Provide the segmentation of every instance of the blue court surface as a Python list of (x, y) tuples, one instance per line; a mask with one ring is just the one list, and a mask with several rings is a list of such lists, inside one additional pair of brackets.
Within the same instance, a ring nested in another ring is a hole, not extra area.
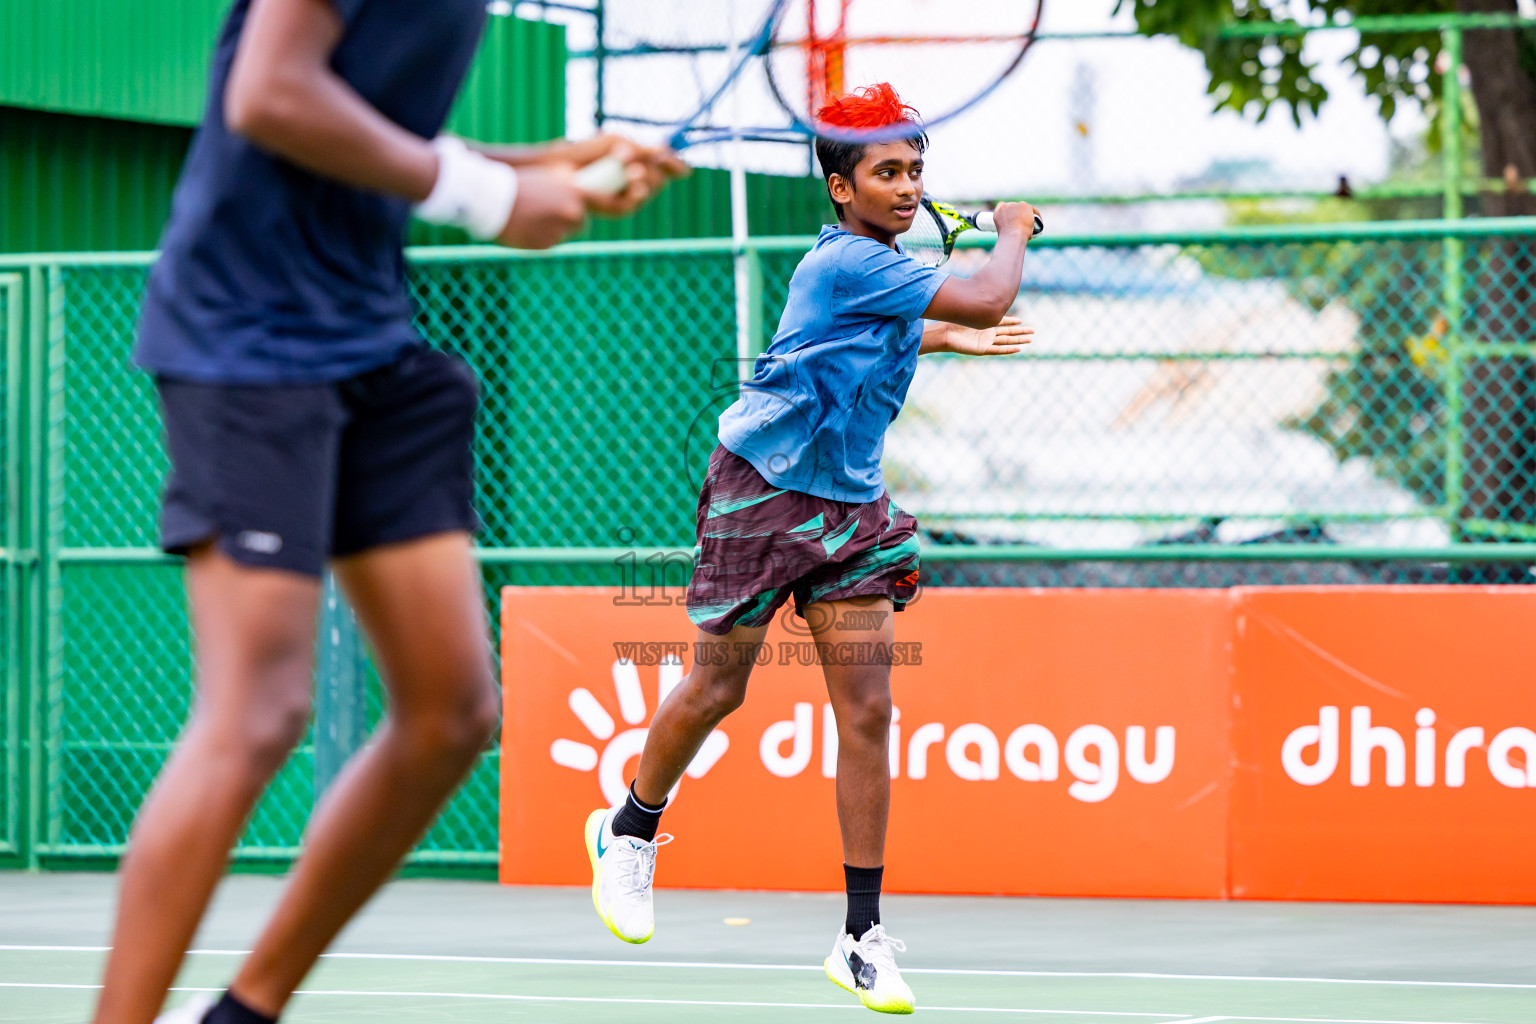
[[(909, 944), (901, 962), (919, 1000), (918, 1014), (936, 1020), (1015, 1020), (1055, 1024), (1218, 1024), (1224, 1022), (1335, 1024), (1529, 1024), (1536, 1021), (1536, 908), (977, 898), (887, 896), (884, 917), (891, 933)], [(824, 978), (821, 967), (842, 913), (841, 894), (659, 891), (657, 937), (642, 947), (629, 947), (612, 938), (595, 918), (586, 889), (510, 889), (488, 883), (404, 880), (391, 885), (353, 925), (307, 981), (285, 1022), (692, 1021), (848, 1021), (877, 1018)], [(89, 1016), (108, 932), (116, 879), (108, 875), (0, 873), (0, 1022), (79, 1024)], [(227, 880), (180, 978), (176, 1001), (227, 982), (279, 891), (280, 879), (242, 875)]]

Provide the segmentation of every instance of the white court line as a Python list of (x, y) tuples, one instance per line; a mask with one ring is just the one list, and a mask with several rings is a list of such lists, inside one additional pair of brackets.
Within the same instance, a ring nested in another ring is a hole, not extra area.
[[(862, 1004), (846, 1003), (829, 1004), (755, 1001), (690, 1000), (676, 999), (442, 992), (438, 991), (312, 990), (301, 989), (294, 994), (304, 996), (373, 997), (394, 998), (430, 998), (543, 1003), (580, 1003), (589, 1004), (695, 1006), (746, 1008), (844, 1009), (863, 1010)], [(1183, 1014), (1119, 1011), (998, 1007), (964, 1007), (923, 1005), (922, 1010), (930, 1012), (1013, 1013), (1011, 1014), (1148, 1018), (1180, 1018)], [(99, 985), (10, 982), (0, 982), (0, 988), (82, 990), (100, 989)], [(172, 992), (212, 993), (223, 992), (221, 988), (175, 987)], [(1449, 1024), (1449, 1022), (1383, 1022), (1383, 1024)]]
[[(909, 968), (901, 967), (902, 974), (958, 975), (1057, 978), (1159, 980), (1311, 984), (1519, 990), (1536, 990), (1536, 983), (1511, 983), (1454, 981), (1328, 978), (1295, 976), (1259, 976), (1186, 974), (1147, 972), (1072, 972), (974, 969)], [(1281, 1020), (1285, 1018), (1258, 1018), (1265, 1020)], [(1236, 1020), (1244, 1018), (1217, 1018)]]
[[(676, 1000), (649, 998), (593, 997), (428, 991), (313, 990), (301, 989), (295, 995), (316, 996), (405, 998), (430, 998), (547, 1003), (629, 1004), (755, 1008), (862, 1009), (862, 1005), (742, 1001)], [(1468, 1024), (1472, 1022), (1417, 1020), (1226, 1015), (1191, 1019), (1184, 1014), (1120, 1011), (997, 1007), (923, 1006), (921, 1010), (935, 1012), (1006, 1013), (1036, 1015), (1165, 1018), (1167, 1024), (1202, 1024), (1221, 1021), (1250, 1022), (1257, 1024)], [(96, 990), (100, 985), (53, 983), (0, 982), (0, 989)], [(223, 988), (175, 987), (172, 992), (220, 993)]]
[[(1536, 990), (1536, 983), (1328, 978), (1293, 976), (1255, 976), (1184, 974), (1149, 972), (1087, 972), (901, 967), (903, 974), (946, 976), (985, 976), (1035, 978), (1160, 980), (1227, 982), (1243, 982), (1523, 990)], [(323, 954), (324, 959), (478, 963), (518, 965), (632, 967), (761, 971), (823, 971), (819, 964), (753, 964), (747, 963), (549, 958), (341, 952)], [(111, 947), (62, 945), (0, 945), (0, 952), (108, 952)], [(211, 956), (247, 956), (249, 950), (193, 949), (188, 955)]]
[(1252, 1016), (1231, 1015), (1202, 1018), (1191, 1021), (1175, 1020), (1167, 1024), (1197, 1024), (1201, 1021), (1259, 1022), (1257, 1024), (1467, 1024), (1467, 1022), (1413, 1020), (1358, 1019), (1342, 1018), (1312, 1017)]

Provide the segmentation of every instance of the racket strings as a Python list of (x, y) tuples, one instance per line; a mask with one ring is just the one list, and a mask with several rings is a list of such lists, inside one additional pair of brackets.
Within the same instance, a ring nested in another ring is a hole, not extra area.
[[(687, 122), (730, 75), (743, 53), (760, 38), (764, 22), (783, 0), (605, 0), (602, 37), (604, 117), (634, 124), (675, 126)], [(754, 118), (748, 111), (765, 106), (761, 101), (747, 104), (747, 124)], [(707, 124), (717, 115), (722, 125), (729, 107), (704, 119)]]
[(936, 267), (944, 263), (952, 249), (958, 229), (952, 231), (938, 212), (925, 203), (920, 206), (910, 229), (897, 238), (902, 250), (910, 257), (925, 265)]
[[(1017, 67), (1036, 36), (1041, 0), (790, 0), (770, 39), (765, 61), (770, 87), (785, 111), (802, 127), (815, 126), (814, 115), (828, 98), (879, 82), (888, 82), (921, 113), (923, 122), (931, 127), (970, 107), (1004, 80)], [(854, 129), (832, 133), (855, 142), (862, 133), (887, 138), (889, 133), (864, 133)]]
[(853, 0), (834, 0), (837, 8), (837, 22), (830, 34), (823, 36), (818, 32), (818, 14), (816, 0), (807, 0), (806, 37), (800, 45), (804, 50), (807, 69), (807, 110), (818, 111), (833, 97), (848, 92), (844, 73), (848, 10)]
[[(1042, 0), (605, 0), (600, 87), (605, 118), (643, 128), (670, 128), (674, 145), (711, 147), (737, 138), (780, 145), (753, 149), (757, 169), (791, 173), (806, 167), (805, 137), (815, 133), (854, 142), (894, 140), (911, 134), (900, 126), (820, 130), (815, 114), (829, 99), (878, 82), (889, 82), (921, 115), (921, 122), (931, 128), (980, 102), (1018, 66), (1033, 41)], [(727, 151), (705, 148), (693, 162), (708, 165), (727, 158)]]

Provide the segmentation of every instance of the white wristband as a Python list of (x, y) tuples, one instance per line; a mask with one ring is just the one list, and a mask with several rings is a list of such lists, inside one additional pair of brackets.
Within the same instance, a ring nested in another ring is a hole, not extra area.
[(492, 240), (499, 236), (510, 219), (518, 189), (517, 173), (512, 167), (471, 150), (458, 138), (445, 135), (434, 139), (432, 146), (438, 156), (438, 174), (430, 195), (414, 209), (416, 216), (430, 223), (459, 227), (478, 240)]

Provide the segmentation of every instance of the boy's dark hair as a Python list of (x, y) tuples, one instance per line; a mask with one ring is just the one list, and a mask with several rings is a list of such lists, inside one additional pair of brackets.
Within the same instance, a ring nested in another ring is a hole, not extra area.
[[(831, 197), (830, 180), (833, 174), (841, 175), (854, 188), (854, 170), (864, 157), (869, 143), (844, 141), (819, 137), (815, 141), (815, 152), (828, 188), (828, 194), (839, 221), (843, 220), (843, 206)], [(914, 136), (906, 139), (919, 154), (924, 153), (928, 146), (927, 135), (920, 132)]]
[[(919, 114), (912, 106), (903, 103), (889, 83), (878, 83), (846, 95), (831, 98), (816, 112), (817, 124), (854, 129), (884, 128), (908, 122), (912, 125), (912, 135), (904, 138), (921, 154), (927, 150), (928, 142)], [(830, 180), (833, 174), (842, 176), (854, 188), (854, 170), (864, 157), (869, 143), (818, 137), (815, 141), (815, 153), (827, 183), (830, 198)], [(844, 217), (841, 205), (833, 198), (832, 203), (839, 221)]]

